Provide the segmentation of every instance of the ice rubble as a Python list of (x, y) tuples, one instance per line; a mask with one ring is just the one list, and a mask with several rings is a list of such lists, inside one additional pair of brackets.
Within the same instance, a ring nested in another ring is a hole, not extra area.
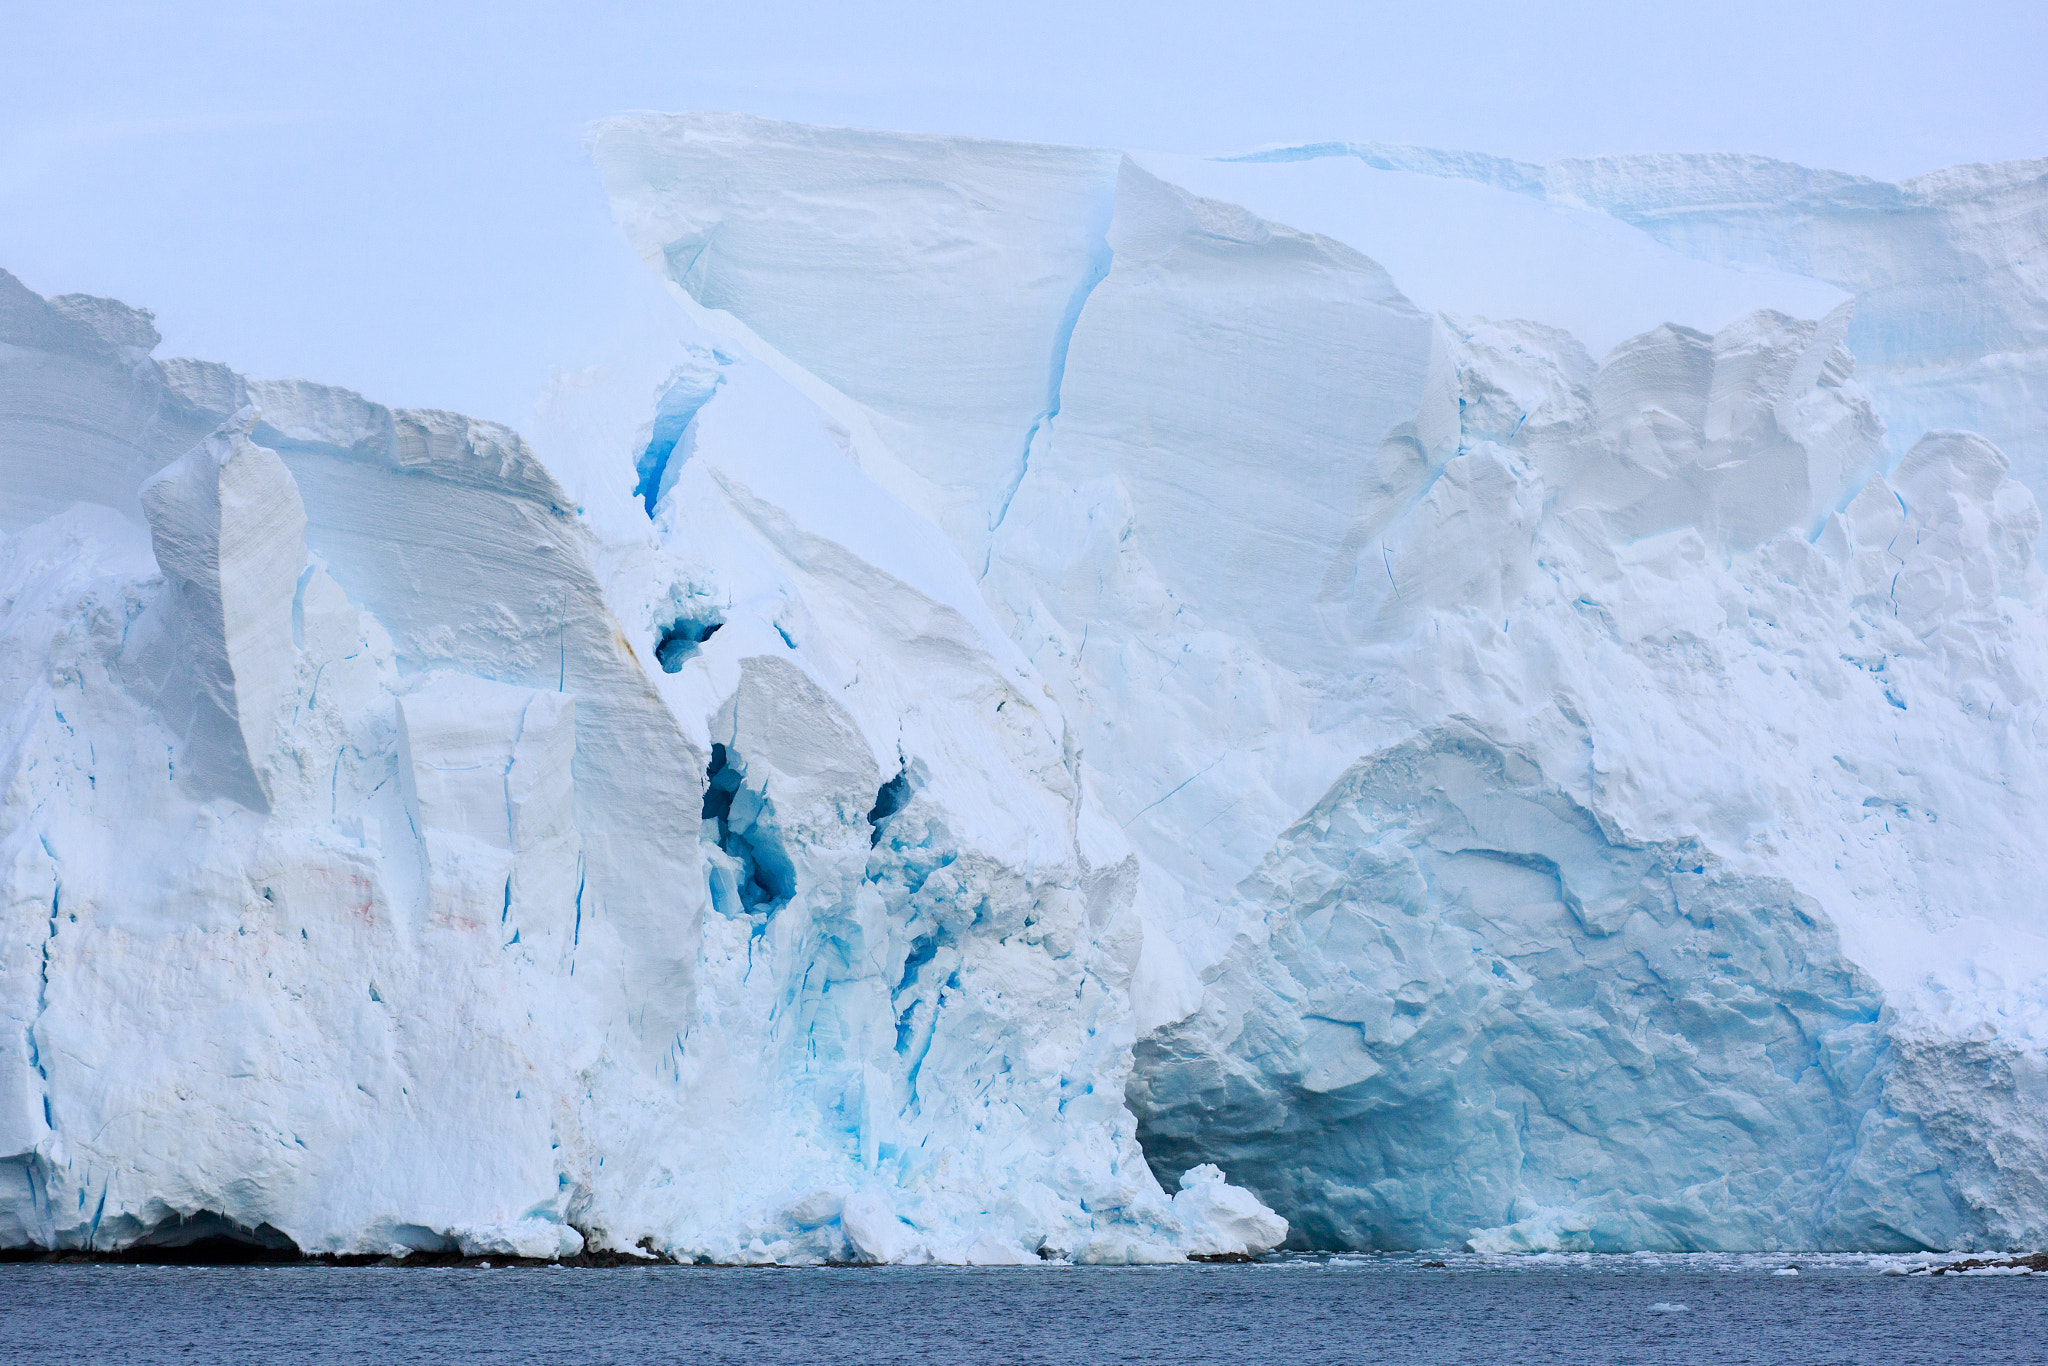
[[(1647, 233), (1667, 205), (1725, 201), (1728, 162), (1657, 161), (1543, 195), (1544, 175), (1451, 158), (1388, 170), (1355, 150), (1233, 163), (834, 130), (699, 114), (614, 119), (593, 140), (620, 224), (681, 304), (671, 324), (556, 384), (530, 434), (191, 361), (157, 361), (147, 313), (0, 280), (0, 1038), (0, 1244), (110, 1248), (217, 1229), (319, 1253), (442, 1249), (548, 1258), (588, 1247), (730, 1261), (1164, 1261), (1298, 1244), (1532, 1249), (2017, 1246), (2048, 1238), (2048, 948), (2037, 916), (2044, 622), (2035, 499), (1997, 446), (2030, 412), (1972, 388), (1931, 422), (1868, 339), (1874, 287), (1772, 242), (1799, 211), (1744, 210), (1742, 233)], [(1912, 190), (1959, 224), (1983, 184), (2024, 185), (2003, 167)], [(2021, 319), (2041, 293), (2001, 266), (1970, 287)]]

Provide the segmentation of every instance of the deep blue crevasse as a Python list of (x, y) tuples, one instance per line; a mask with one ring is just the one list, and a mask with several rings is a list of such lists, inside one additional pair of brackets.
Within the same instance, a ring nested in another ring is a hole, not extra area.
[(648, 516), (653, 518), (668, 464), (680, 444), (687, 459), (689, 429), (698, 413), (711, 398), (723, 378), (716, 371), (687, 373), (670, 384), (657, 402), (650, 441), (636, 462), (638, 479), (633, 493), (641, 500)]

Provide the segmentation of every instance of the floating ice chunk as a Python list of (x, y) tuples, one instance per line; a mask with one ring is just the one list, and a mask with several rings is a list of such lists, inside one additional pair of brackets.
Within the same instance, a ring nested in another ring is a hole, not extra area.
[(1172, 1208), (1187, 1227), (1192, 1240), (1189, 1252), (1204, 1255), (1256, 1255), (1277, 1248), (1287, 1237), (1288, 1223), (1248, 1191), (1228, 1183), (1223, 1172), (1213, 1164), (1201, 1164), (1184, 1172)]
[(527, 1217), (510, 1223), (455, 1230), (453, 1238), (464, 1256), (506, 1256), (538, 1260), (557, 1260), (574, 1256), (584, 1250), (584, 1239), (576, 1230), (560, 1223)]
[(1040, 1259), (1013, 1241), (991, 1232), (985, 1232), (978, 1236), (966, 1252), (964, 1260), (970, 1265), (985, 1266), (1036, 1265)]
[(871, 1190), (853, 1193), (845, 1197), (839, 1212), (840, 1225), (856, 1253), (862, 1260), (882, 1264), (902, 1261), (918, 1247), (916, 1231), (897, 1216), (893, 1204), (886, 1193)]
[(1465, 1245), (1469, 1251), (1491, 1254), (1574, 1251), (1589, 1251), (1593, 1247), (1590, 1235), (1594, 1221), (1582, 1212), (1569, 1209), (1546, 1209), (1514, 1223), (1491, 1229), (1475, 1230)]

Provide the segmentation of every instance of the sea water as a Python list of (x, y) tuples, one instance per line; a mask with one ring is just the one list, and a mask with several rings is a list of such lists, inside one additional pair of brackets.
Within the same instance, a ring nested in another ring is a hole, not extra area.
[(1418, 1254), (1284, 1258), (1245, 1265), (1144, 1268), (483, 1268), (202, 1267), (20, 1264), (0, 1266), (0, 1361), (34, 1363), (446, 1362), (685, 1363), (1288, 1363), (1802, 1363), (2048, 1363), (2048, 1275), (1924, 1275), (1925, 1261), (1841, 1256), (1553, 1256), (1506, 1258)]

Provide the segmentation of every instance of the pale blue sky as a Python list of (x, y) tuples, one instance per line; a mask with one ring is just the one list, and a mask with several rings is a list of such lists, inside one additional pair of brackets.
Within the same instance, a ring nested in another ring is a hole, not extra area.
[(1893, 179), (1960, 161), (2048, 155), (2048, 4), (1833, 2), (1330, 4), (788, 4), (133, 4), (15, 0), (0, 23), (0, 263), (41, 291), (107, 293), (157, 310), (169, 354), (203, 355), (263, 376), (299, 375), (354, 387), (383, 402), (451, 407), (522, 424), (553, 368), (594, 359), (641, 292), (637, 263), (615, 237), (580, 141), (588, 120), (622, 109), (722, 108), (817, 122), (1204, 152), (1307, 139), (1372, 139), (1484, 150), (1524, 158), (1662, 150), (1744, 150)]

